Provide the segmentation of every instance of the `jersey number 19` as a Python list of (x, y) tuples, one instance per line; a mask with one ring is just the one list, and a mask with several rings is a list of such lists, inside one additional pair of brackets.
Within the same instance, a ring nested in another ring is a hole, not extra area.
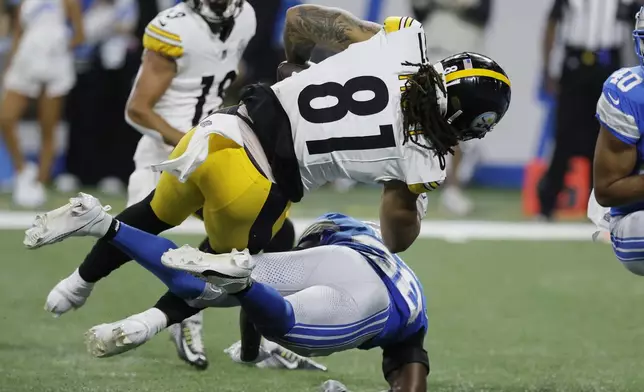
[[(386, 83), (374, 76), (360, 76), (349, 80), (344, 85), (334, 82), (329, 82), (318, 85), (309, 85), (302, 90), (298, 98), (298, 105), (301, 117), (310, 122), (316, 124), (332, 123), (340, 120), (350, 113), (359, 116), (369, 116), (382, 112), (387, 106), (389, 102), (389, 94)], [(337, 137), (321, 140), (307, 141), (307, 148), (310, 155), (331, 153), (335, 151), (358, 150), (368, 150), (395, 147), (394, 129), (392, 124), (379, 125), (380, 131), (378, 135), (346, 137)], [(324, 108), (315, 108), (311, 105), (313, 100), (328, 96), (335, 97), (338, 101), (336, 105)], [(370, 91), (375, 95), (368, 101), (358, 101), (354, 99), (354, 94), (362, 91)]]

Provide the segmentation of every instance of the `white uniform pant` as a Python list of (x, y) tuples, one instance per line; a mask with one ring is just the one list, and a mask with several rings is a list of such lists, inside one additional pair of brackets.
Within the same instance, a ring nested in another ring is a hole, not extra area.
[[(277, 342), (293, 351), (306, 356), (325, 356), (335, 352), (356, 348), (381, 332), (388, 319), (390, 307), (389, 292), (380, 277), (360, 253), (347, 247), (331, 245), (317, 247), (299, 251), (272, 253), (254, 256), (256, 264), (252, 277), (255, 281), (266, 284), (276, 289), (291, 304), (295, 318), (295, 326), (282, 338)], [(232, 296), (223, 295), (211, 301), (192, 301), (197, 305), (216, 307), (239, 306), (237, 300)]]
[(169, 155), (173, 148), (151, 137), (144, 135), (139, 141), (134, 157), (135, 169), (130, 176), (128, 184), (128, 195), (127, 206), (135, 204), (142, 200), (146, 197), (155, 189), (160, 177), (160, 173), (152, 171), (151, 165), (160, 163), (168, 159)]
[(612, 217), (610, 222), (611, 240), (614, 252), (616, 256), (628, 270), (635, 274), (644, 276), (644, 211), (637, 211), (627, 215)]

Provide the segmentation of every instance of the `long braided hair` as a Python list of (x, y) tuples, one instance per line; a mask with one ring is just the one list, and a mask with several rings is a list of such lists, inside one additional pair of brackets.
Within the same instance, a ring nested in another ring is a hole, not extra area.
[(441, 77), (431, 64), (417, 64), (406, 62), (401, 65), (419, 67), (419, 71), (408, 78), (401, 96), (401, 105), (403, 117), (404, 137), (404, 143), (409, 141), (423, 148), (433, 151), (439, 159), (441, 169), (445, 169), (445, 158), (447, 154), (454, 154), (453, 148), (459, 143), (459, 131), (451, 125), (441, 113), (436, 92), (436, 88), (446, 95), (446, 88)]

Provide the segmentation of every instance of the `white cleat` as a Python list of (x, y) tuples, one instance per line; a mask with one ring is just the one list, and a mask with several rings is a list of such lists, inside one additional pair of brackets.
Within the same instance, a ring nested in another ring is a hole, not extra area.
[(259, 368), (274, 369), (299, 370), (308, 370), (327, 371), (327, 367), (309, 358), (304, 357), (297, 354), (276, 343), (263, 339), (262, 340), (258, 356), (254, 361), (244, 362), (241, 358), (241, 341), (236, 342), (224, 351), (234, 362), (247, 365), (254, 365)]
[(214, 285), (223, 289), (229, 293), (235, 293), (244, 289), (250, 285), (250, 275), (255, 266), (255, 262), (247, 249), (240, 251), (234, 249), (230, 253), (217, 255), (203, 252), (189, 246), (185, 245), (180, 248), (168, 250), (163, 255), (161, 259), (162, 263), (169, 268), (186, 271)]
[(91, 328), (85, 335), (85, 339), (88, 352), (93, 356), (101, 358), (117, 355), (131, 350), (143, 344), (151, 339), (162, 330), (166, 327), (166, 315), (156, 308), (153, 308), (143, 312), (113, 323), (97, 325)]
[(77, 309), (84, 305), (92, 290), (94, 285), (93, 283), (85, 282), (78, 274), (78, 269), (74, 273), (61, 281), (51, 290), (48, 296), (44, 307), (46, 311), (53, 313), (56, 318), (73, 309)]
[(72, 236), (92, 236), (100, 238), (106, 234), (112, 222), (113, 218), (105, 212), (111, 210), (110, 206), (102, 206), (97, 198), (84, 193), (79, 193), (77, 197), (71, 198), (68, 204), (36, 217), (31, 228), (25, 232), (24, 245), (29, 249), (34, 249), (61, 241)]

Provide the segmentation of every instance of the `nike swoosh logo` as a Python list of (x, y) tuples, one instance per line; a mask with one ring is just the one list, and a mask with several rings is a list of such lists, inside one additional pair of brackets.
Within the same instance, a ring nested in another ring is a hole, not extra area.
[(618, 98), (613, 98), (613, 96), (609, 93), (607, 93), (607, 94), (609, 98), (612, 102), (615, 105), (619, 105), (620, 101), (620, 99)]
[(160, 20), (159, 19), (159, 24), (163, 27), (167, 26), (166, 25), (166, 23)]
[(200, 357), (199, 354), (194, 353), (184, 339), (181, 339), (181, 344), (185, 355), (187, 360), (192, 363), (196, 362)]

